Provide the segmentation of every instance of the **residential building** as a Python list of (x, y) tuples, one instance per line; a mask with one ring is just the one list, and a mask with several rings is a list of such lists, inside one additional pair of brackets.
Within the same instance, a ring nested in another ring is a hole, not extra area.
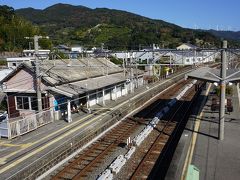
[(75, 45), (71, 47), (71, 52), (82, 53), (83, 53), (84, 49), (83, 47), (78, 45)]
[(184, 43), (182, 44), (175, 49), (179, 50), (191, 50), (198, 49), (198, 47), (189, 43)]
[[(20, 57), (16, 57), (6, 58), (8, 68), (15, 68), (22, 63), (26, 62), (30, 62), (35, 60), (35, 50), (23, 50), (22, 55)], [(38, 52), (38, 58), (42, 60), (44, 59), (48, 59), (50, 51), (51, 50), (44, 50), (40, 49)]]
[(172, 58), (172, 63), (177, 64), (191, 65), (204, 63), (213, 62), (214, 62), (216, 58), (220, 55), (218, 52), (212, 51), (203, 51), (189, 50), (187, 51), (177, 51), (170, 53)]
[(71, 48), (66, 45), (62, 44), (58, 45), (53, 49), (55, 49), (60, 52), (66, 54), (70, 53), (71, 52)]

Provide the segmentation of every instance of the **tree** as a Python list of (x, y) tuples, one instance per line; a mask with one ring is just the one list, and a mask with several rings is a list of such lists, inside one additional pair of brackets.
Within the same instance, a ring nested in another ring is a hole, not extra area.
[(4, 17), (7, 21), (10, 21), (14, 15), (15, 15), (14, 10), (13, 8), (6, 5), (2, 5), (4, 6), (0, 6), (0, 17)]
[(0, 6), (0, 51), (20, 51), (25, 48), (28, 48), (28, 42), (24, 37), (28, 36), (32, 36), (36, 34), (39, 34), (39, 28), (34, 26), (29, 22), (22, 18), (16, 15), (15, 16), (14, 8), (3, 5), (5, 6)]

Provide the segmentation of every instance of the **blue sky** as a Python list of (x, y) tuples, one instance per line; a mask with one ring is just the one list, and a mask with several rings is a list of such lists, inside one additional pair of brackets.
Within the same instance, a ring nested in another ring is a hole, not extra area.
[(6, 5), (14, 7), (16, 9), (28, 7), (32, 7), (38, 9), (43, 9), (54, 4), (59, 3), (64, 3), (76, 5), (83, 5), (92, 8), (101, 7), (105, 7), (115, 9), (124, 10), (145, 16), (151, 18), (164, 20), (184, 27), (206, 29), (235, 30), (233, 31), (240, 30), (240, 0), (0, 0), (0, 5)]

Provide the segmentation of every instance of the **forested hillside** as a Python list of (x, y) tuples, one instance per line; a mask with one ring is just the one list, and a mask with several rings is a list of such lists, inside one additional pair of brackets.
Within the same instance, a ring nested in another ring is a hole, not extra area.
[(198, 45), (202, 47), (214, 47), (220, 45), (220, 40), (213, 35), (207, 32), (197, 31), (190, 29), (186, 29), (170, 23), (165, 22), (161, 20), (154, 20), (131, 13), (123, 11), (103, 8), (92, 9), (81, 6), (74, 6), (66, 4), (57, 4), (43, 10), (39, 10), (31, 8), (21, 9), (17, 10), (16, 13), (38, 26), (52, 38), (55, 44), (61, 43), (74, 44), (81, 44), (87, 46), (98, 46), (103, 42), (109, 49), (136, 49), (140, 46), (147, 46), (153, 44), (153, 43), (158, 44), (162, 47), (174, 48), (183, 42), (187, 42)]
[(104, 46), (110, 49), (115, 50), (137, 49), (140, 47), (149, 46), (153, 44), (157, 44), (161, 47), (166, 48), (174, 48), (182, 43), (186, 42), (194, 44), (200, 47), (220, 47), (220, 41), (222, 37), (224, 37), (231, 40), (230, 45), (235, 46), (239, 45), (238, 39), (239, 33), (231, 32), (218, 32), (187, 29), (164, 21), (151, 19), (138, 15), (124, 11), (102, 8), (91, 9), (83, 6), (76, 6), (65, 4), (57, 4), (42, 10), (28, 8), (16, 10), (7, 6), (0, 6), (0, 51), (20, 51), (25, 48), (29, 48), (31, 41), (23, 38), (29, 36), (31, 37), (36, 34), (46, 35), (50, 36), (50, 40), (41, 40), (39, 45), (43, 48), (50, 48), (58, 44), (65, 44), (69, 45), (78, 44), (88, 47), (99, 46), (104, 42)]

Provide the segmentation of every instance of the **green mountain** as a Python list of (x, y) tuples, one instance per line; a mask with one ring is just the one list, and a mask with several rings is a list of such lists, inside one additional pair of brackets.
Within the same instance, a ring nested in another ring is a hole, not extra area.
[(220, 40), (210, 33), (206, 32), (183, 28), (173, 24), (160, 20), (155, 20), (131, 13), (114, 9), (100, 8), (92, 9), (82, 6), (76, 6), (65, 4), (57, 4), (42, 10), (30, 8), (16, 10), (16, 14), (39, 26), (41, 30), (47, 33), (55, 43), (82, 44), (86, 46), (98, 46), (102, 43), (109, 48), (114, 49), (136, 49), (140, 46), (145, 46), (153, 44), (153, 43), (158, 44), (163, 47), (173, 48), (184, 42), (189, 42), (196, 45), (204, 47), (216, 47), (220, 46)]
[(209, 32), (217, 37), (226, 39), (234, 41), (233, 43), (235, 42), (236, 45), (236, 41), (240, 42), (240, 31), (221, 31), (211, 30), (206, 31)]

